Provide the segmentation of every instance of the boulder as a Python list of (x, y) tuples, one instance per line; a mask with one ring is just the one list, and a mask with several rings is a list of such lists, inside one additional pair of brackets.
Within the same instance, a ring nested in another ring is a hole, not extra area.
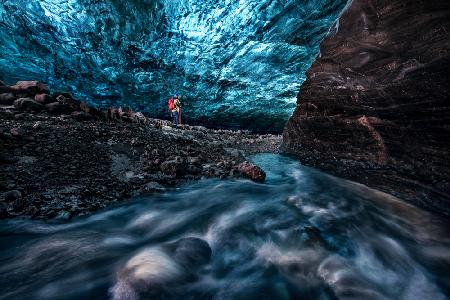
[(132, 122), (141, 123), (145, 122), (146, 119), (144, 115), (140, 112), (136, 112), (129, 108), (120, 108), (117, 110), (120, 118), (122, 120), (126, 122)]
[(44, 109), (44, 106), (33, 99), (29, 98), (18, 98), (20, 99), (16, 99), (13, 103), (16, 109), (22, 110), (33, 111), (40, 111)]
[(46, 110), (51, 114), (69, 114), (73, 112), (73, 111), (68, 105), (58, 102), (55, 102), (45, 105)]
[(48, 86), (39, 81), (19, 81), (13, 86), (11, 86), (15, 93), (25, 93), (30, 95), (34, 95), (38, 93), (46, 93), (50, 92)]
[(134, 113), (133, 120), (134, 122), (139, 123), (143, 123), (147, 120), (146, 119), (145, 115), (141, 112), (136, 112), (138, 113)]
[(168, 284), (181, 281), (186, 277), (183, 268), (177, 263), (165, 252), (158, 248), (146, 248), (138, 253), (128, 261), (124, 267), (119, 270), (117, 277), (117, 282), (111, 290), (112, 294), (112, 299), (116, 300), (135, 299), (140, 299), (142, 294), (148, 294), (162, 289)]
[(246, 161), (238, 165), (238, 170), (244, 175), (250, 179), (256, 182), (264, 182), (266, 178), (266, 173), (259, 167), (247, 161)]
[(0, 105), (12, 105), (14, 101), (16, 98), (13, 93), (2, 93), (4, 94), (0, 94)]
[(112, 299), (118, 300), (143, 299), (153, 299), (155, 295), (159, 295), (173, 284), (186, 282), (196, 277), (191, 276), (196, 273), (199, 268), (210, 261), (212, 252), (209, 244), (205, 241), (198, 238), (187, 237), (160, 247), (145, 248), (129, 260), (124, 267), (119, 270), (116, 283), (111, 290), (112, 294)]
[(80, 101), (78, 101), (72, 98), (67, 97), (63, 95), (60, 95), (56, 97), (57, 102), (67, 106), (68, 107), (73, 111), (81, 110), (80, 109)]
[(69, 92), (65, 92), (57, 91), (53, 93), (53, 98), (56, 98), (61, 95), (62, 96), (64, 96), (66, 98), (74, 99), (73, 95), (71, 95), (73, 94)]
[(54, 98), (49, 95), (44, 93), (39, 94), (35, 95), (34, 100), (44, 105), (47, 104), (54, 102)]

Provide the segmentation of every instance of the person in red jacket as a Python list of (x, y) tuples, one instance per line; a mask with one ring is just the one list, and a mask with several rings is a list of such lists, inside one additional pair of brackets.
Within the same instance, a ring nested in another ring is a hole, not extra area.
[(181, 124), (181, 98), (178, 94), (177, 96), (170, 98), (168, 102), (168, 106), (169, 110), (171, 113), (173, 125), (175, 125), (176, 126)]

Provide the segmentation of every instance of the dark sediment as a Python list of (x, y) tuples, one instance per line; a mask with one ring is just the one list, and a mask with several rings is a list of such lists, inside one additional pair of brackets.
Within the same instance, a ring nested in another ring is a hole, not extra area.
[(24, 215), (36, 218), (60, 218), (65, 219), (86, 214), (114, 203), (144, 193), (160, 192), (186, 181), (212, 177), (223, 178), (250, 176), (240, 170), (240, 166), (245, 160), (244, 153), (276, 151), (282, 137), (271, 135), (257, 136), (245, 131), (212, 130), (203, 127), (183, 126), (175, 128), (165, 121), (148, 118), (141, 114), (124, 109), (96, 110), (72, 98), (69, 94), (59, 93), (51, 95), (48, 88), (37, 83), (31, 84), (23, 83), (12, 87), (2, 86), (3, 91), (9, 94), (0, 110), (0, 215), (0, 219)]
[(312, 67), (298, 97), (298, 105), (285, 129), (283, 147), (285, 152), (295, 155), (303, 162), (390, 193), (437, 212), (450, 214), (450, 19), (450, 2), (443, 0), (432, 1), (390, 0), (375, 1), (355, 0), (341, 17), (338, 30), (325, 39), (321, 47), (321, 55)]

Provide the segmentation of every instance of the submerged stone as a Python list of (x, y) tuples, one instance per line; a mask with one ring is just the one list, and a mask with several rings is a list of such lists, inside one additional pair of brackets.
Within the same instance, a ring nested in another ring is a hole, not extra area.
[(203, 265), (209, 262), (211, 258), (212, 252), (211, 248), (207, 242), (201, 239), (192, 237), (183, 238), (174, 243), (173, 246), (175, 246), (174, 257), (175, 260), (189, 270), (194, 271)]
[(211, 250), (208, 243), (198, 238), (187, 237), (161, 247), (147, 248), (142, 250), (134, 256), (119, 270), (116, 283), (111, 290), (113, 299), (120, 300), (140, 299), (142, 295), (148, 296), (157, 293), (162, 293), (173, 284), (187, 281), (192, 278), (191, 275), (202, 265), (210, 261), (211, 255)]

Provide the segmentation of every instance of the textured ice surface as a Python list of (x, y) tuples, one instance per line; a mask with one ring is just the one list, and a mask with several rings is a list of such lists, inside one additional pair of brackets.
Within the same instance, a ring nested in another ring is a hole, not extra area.
[(346, 4), (347, 0), (0, 0), (0, 77), (9, 82), (24, 78), (45, 80), (54, 88), (71, 90), (78, 96), (97, 106), (121, 105), (148, 112), (152, 115), (162, 117), (166, 115), (166, 101), (171, 94), (178, 93), (184, 96), (185, 114), (192, 122), (265, 129), (281, 129), (295, 107), (295, 97), (305, 77), (305, 72), (319, 52), (319, 44)]

